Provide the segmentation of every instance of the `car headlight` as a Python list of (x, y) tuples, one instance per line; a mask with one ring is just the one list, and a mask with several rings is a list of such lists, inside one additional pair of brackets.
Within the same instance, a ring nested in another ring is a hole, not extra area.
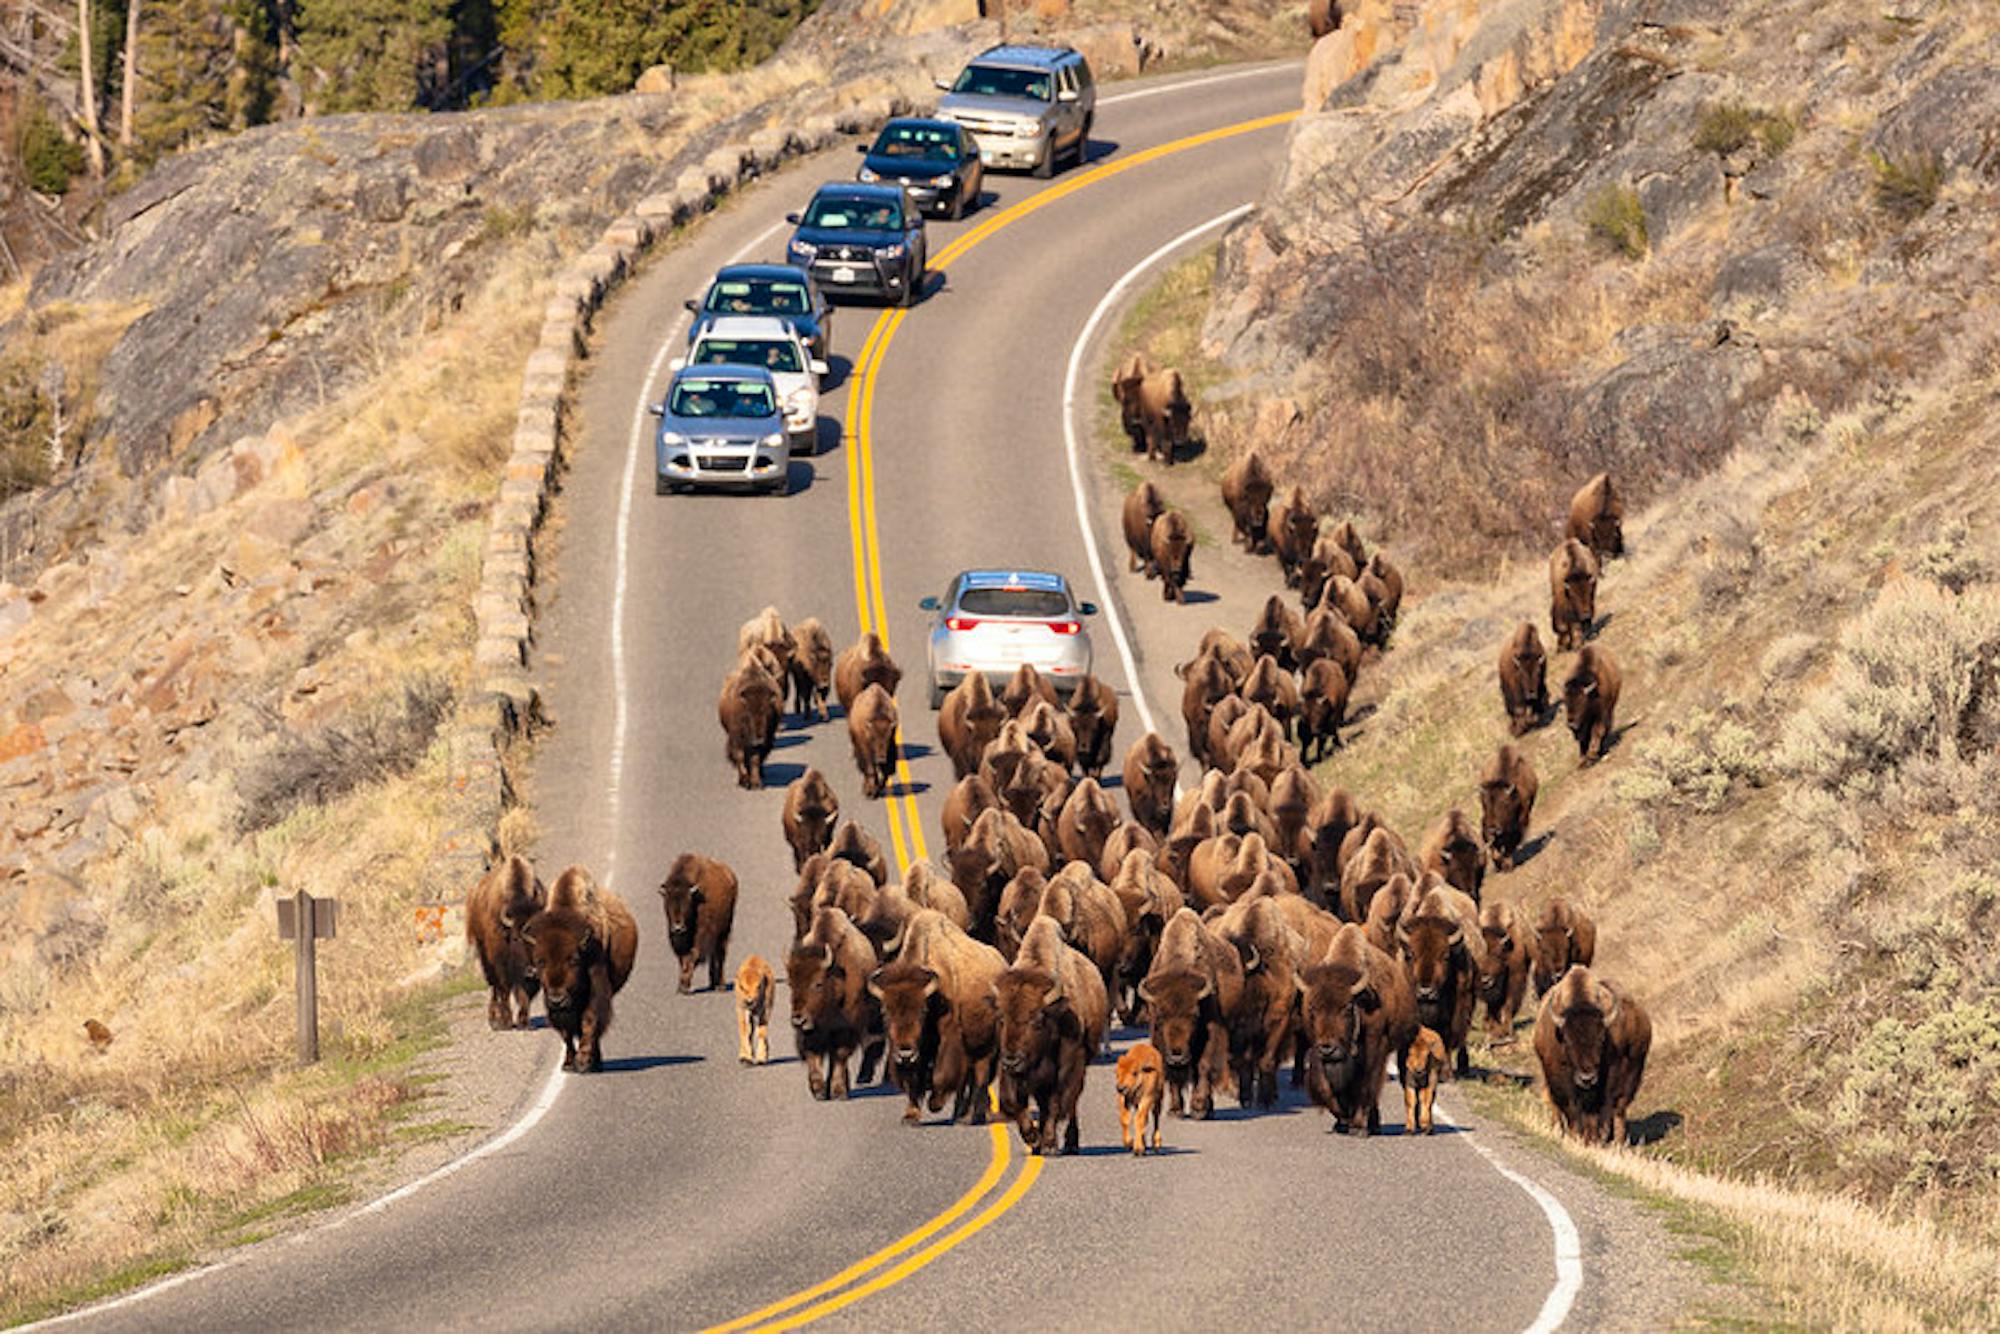
[(785, 443), (785, 438), (782, 432), (767, 434), (760, 443), (764, 446), (773, 448), (782, 447)]
[(857, 179), (867, 184), (881, 180), (879, 174), (863, 164), (857, 174)]
[(658, 443), (664, 447), (675, 447), (687, 445), (688, 441), (683, 435), (673, 432), (665, 432), (660, 437)]
[(788, 247), (792, 253), (808, 260), (816, 256), (817, 245), (793, 238)]
[(949, 187), (954, 183), (955, 178), (951, 173), (946, 173), (933, 178), (929, 183), (935, 187)]
[(787, 397), (786, 404), (788, 411), (795, 413), (803, 413), (812, 407), (813, 399), (813, 394), (810, 388), (802, 387), (795, 390)]
[(892, 244), (881, 248), (878, 253), (882, 259), (893, 260), (902, 258), (905, 252), (905, 247), (901, 244)]
[(1043, 126), (1038, 122), (1018, 122), (1014, 127), (1013, 134), (1019, 138), (1039, 138), (1043, 132)]

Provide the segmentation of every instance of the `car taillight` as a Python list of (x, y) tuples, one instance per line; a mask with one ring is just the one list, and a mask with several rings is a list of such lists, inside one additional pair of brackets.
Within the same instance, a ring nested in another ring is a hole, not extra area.
[(1050, 627), (1057, 635), (1075, 635), (1081, 631), (1081, 622), (1077, 620), (1066, 620), (1062, 621), (1049, 622)]
[(971, 630), (979, 624), (979, 619), (959, 616), (952, 616), (947, 619), (947, 628), (954, 632)]

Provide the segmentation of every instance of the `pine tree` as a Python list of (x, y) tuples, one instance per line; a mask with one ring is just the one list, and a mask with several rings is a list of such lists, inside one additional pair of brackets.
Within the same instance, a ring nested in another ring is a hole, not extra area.
[(138, 60), (139, 81), (135, 111), (135, 130), (143, 157), (151, 158), (180, 147), (209, 132), (225, 129), (231, 124), (230, 87), (237, 37), (223, 0), (145, 0), (139, 25)]
[(296, 0), (294, 7), (297, 49), (293, 73), (303, 87), (309, 111), (325, 113), (376, 110), (404, 111), (439, 104), (451, 83), (449, 48), (453, 33), (451, 0)]

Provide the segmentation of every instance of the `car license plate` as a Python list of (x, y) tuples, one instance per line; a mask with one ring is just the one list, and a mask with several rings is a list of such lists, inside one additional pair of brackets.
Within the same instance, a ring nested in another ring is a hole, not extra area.
[(841, 283), (853, 283), (856, 278), (855, 271), (852, 267), (840, 266), (832, 270), (831, 277), (834, 282)]

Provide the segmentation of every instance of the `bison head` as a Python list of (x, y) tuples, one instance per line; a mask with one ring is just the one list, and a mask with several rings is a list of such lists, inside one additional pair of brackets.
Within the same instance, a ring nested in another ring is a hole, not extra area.
[(1564, 684), (1564, 705), (1571, 728), (1576, 731), (1583, 727), (1588, 713), (1597, 700), (1599, 685), (1596, 674), (1585, 667), (1572, 672)]
[(1442, 1030), (1441, 1025), (1433, 1022), (1445, 1005), (1454, 977), (1467, 957), (1462, 923), (1426, 912), (1398, 926), (1396, 934), (1406, 958), (1420, 1013), (1427, 1025)]
[(787, 961), (787, 974), (791, 995), (791, 1024), (799, 1033), (810, 1033), (831, 1023), (839, 1009), (845, 970), (831, 945), (814, 945), (809, 943), (790, 952)]
[[(1587, 1106), (1601, 1096), (1601, 1079), (1609, 1042), (1611, 1026), (1617, 1015), (1619, 1002), (1615, 993), (1583, 972), (1580, 985), (1565, 984), (1561, 995), (1550, 998), (1559, 1007), (1554, 1010), (1554, 1030), (1567, 1058), (1573, 1083)], [(1573, 969), (1570, 980), (1573, 984), (1580, 975)]]
[(1480, 788), (1482, 821), (1487, 830), (1496, 831), (1515, 829), (1525, 822), (1519, 793), (1509, 780), (1495, 778), (1482, 782)]
[(671, 945), (676, 953), (684, 954), (692, 948), (700, 907), (704, 897), (699, 881), (701, 866), (698, 858), (691, 854), (685, 854), (676, 860), (659, 889), (665, 911)]
[(1479, 994), (1495, 1007), (1504, 998), (1508, 977), (1514, 963), (1515, 938), (1501, 927), (1486, 927), (1481, 929), (1485, 940), (1485, 953), (1476, 959)]
[(528, 946), (528, 976), (538, 979), (550, 1010), (577, 1009), (589, 1001), (589, 970), (596, 944), (588, 925), (579, 913), (566, 909), (552, 909), (538, 914), (521, 929)]
[(1065, 1031), (1065, 1020), (1070, 1013), (1062, 988), (1060, 977), (1040, 968), (1009, 968), (996, 982), (998, 1062), (1004, 1073), (1022, 1075), (1053, 1059)]
[(1138, 987), (1138, 994), (1145, 1002), (1151, 1017), (1150, 1038), (1170, 1068), (1183, 1069), (1191, 1065), (1199, 1054), (1200, 1040), (1216, 992), (1213, 979), (1190, 970), (1179, 970), (1147, 977)]
[(932, 969), (913, 963), (898, 962), (876, 969), (867, 979), (867, 988), (881, 1003), (887, 1045), (894, 1061), (906, 1070), (916, 1066), (921, 1059), (926, 1031), (933, 1017), (940, 1014), (945, 1006), (939, 991), (939, 977)]
[(1301, 997), (1301, 1012), (1305, 1035), (1330, 1081), (1341, 1084), (1341, 1073), (1362, 1059), (1367, 1016), (1380, 1008), (1380, 997), (1363, 971), (1345, 963), (1317, 964), (1295, 978)]

